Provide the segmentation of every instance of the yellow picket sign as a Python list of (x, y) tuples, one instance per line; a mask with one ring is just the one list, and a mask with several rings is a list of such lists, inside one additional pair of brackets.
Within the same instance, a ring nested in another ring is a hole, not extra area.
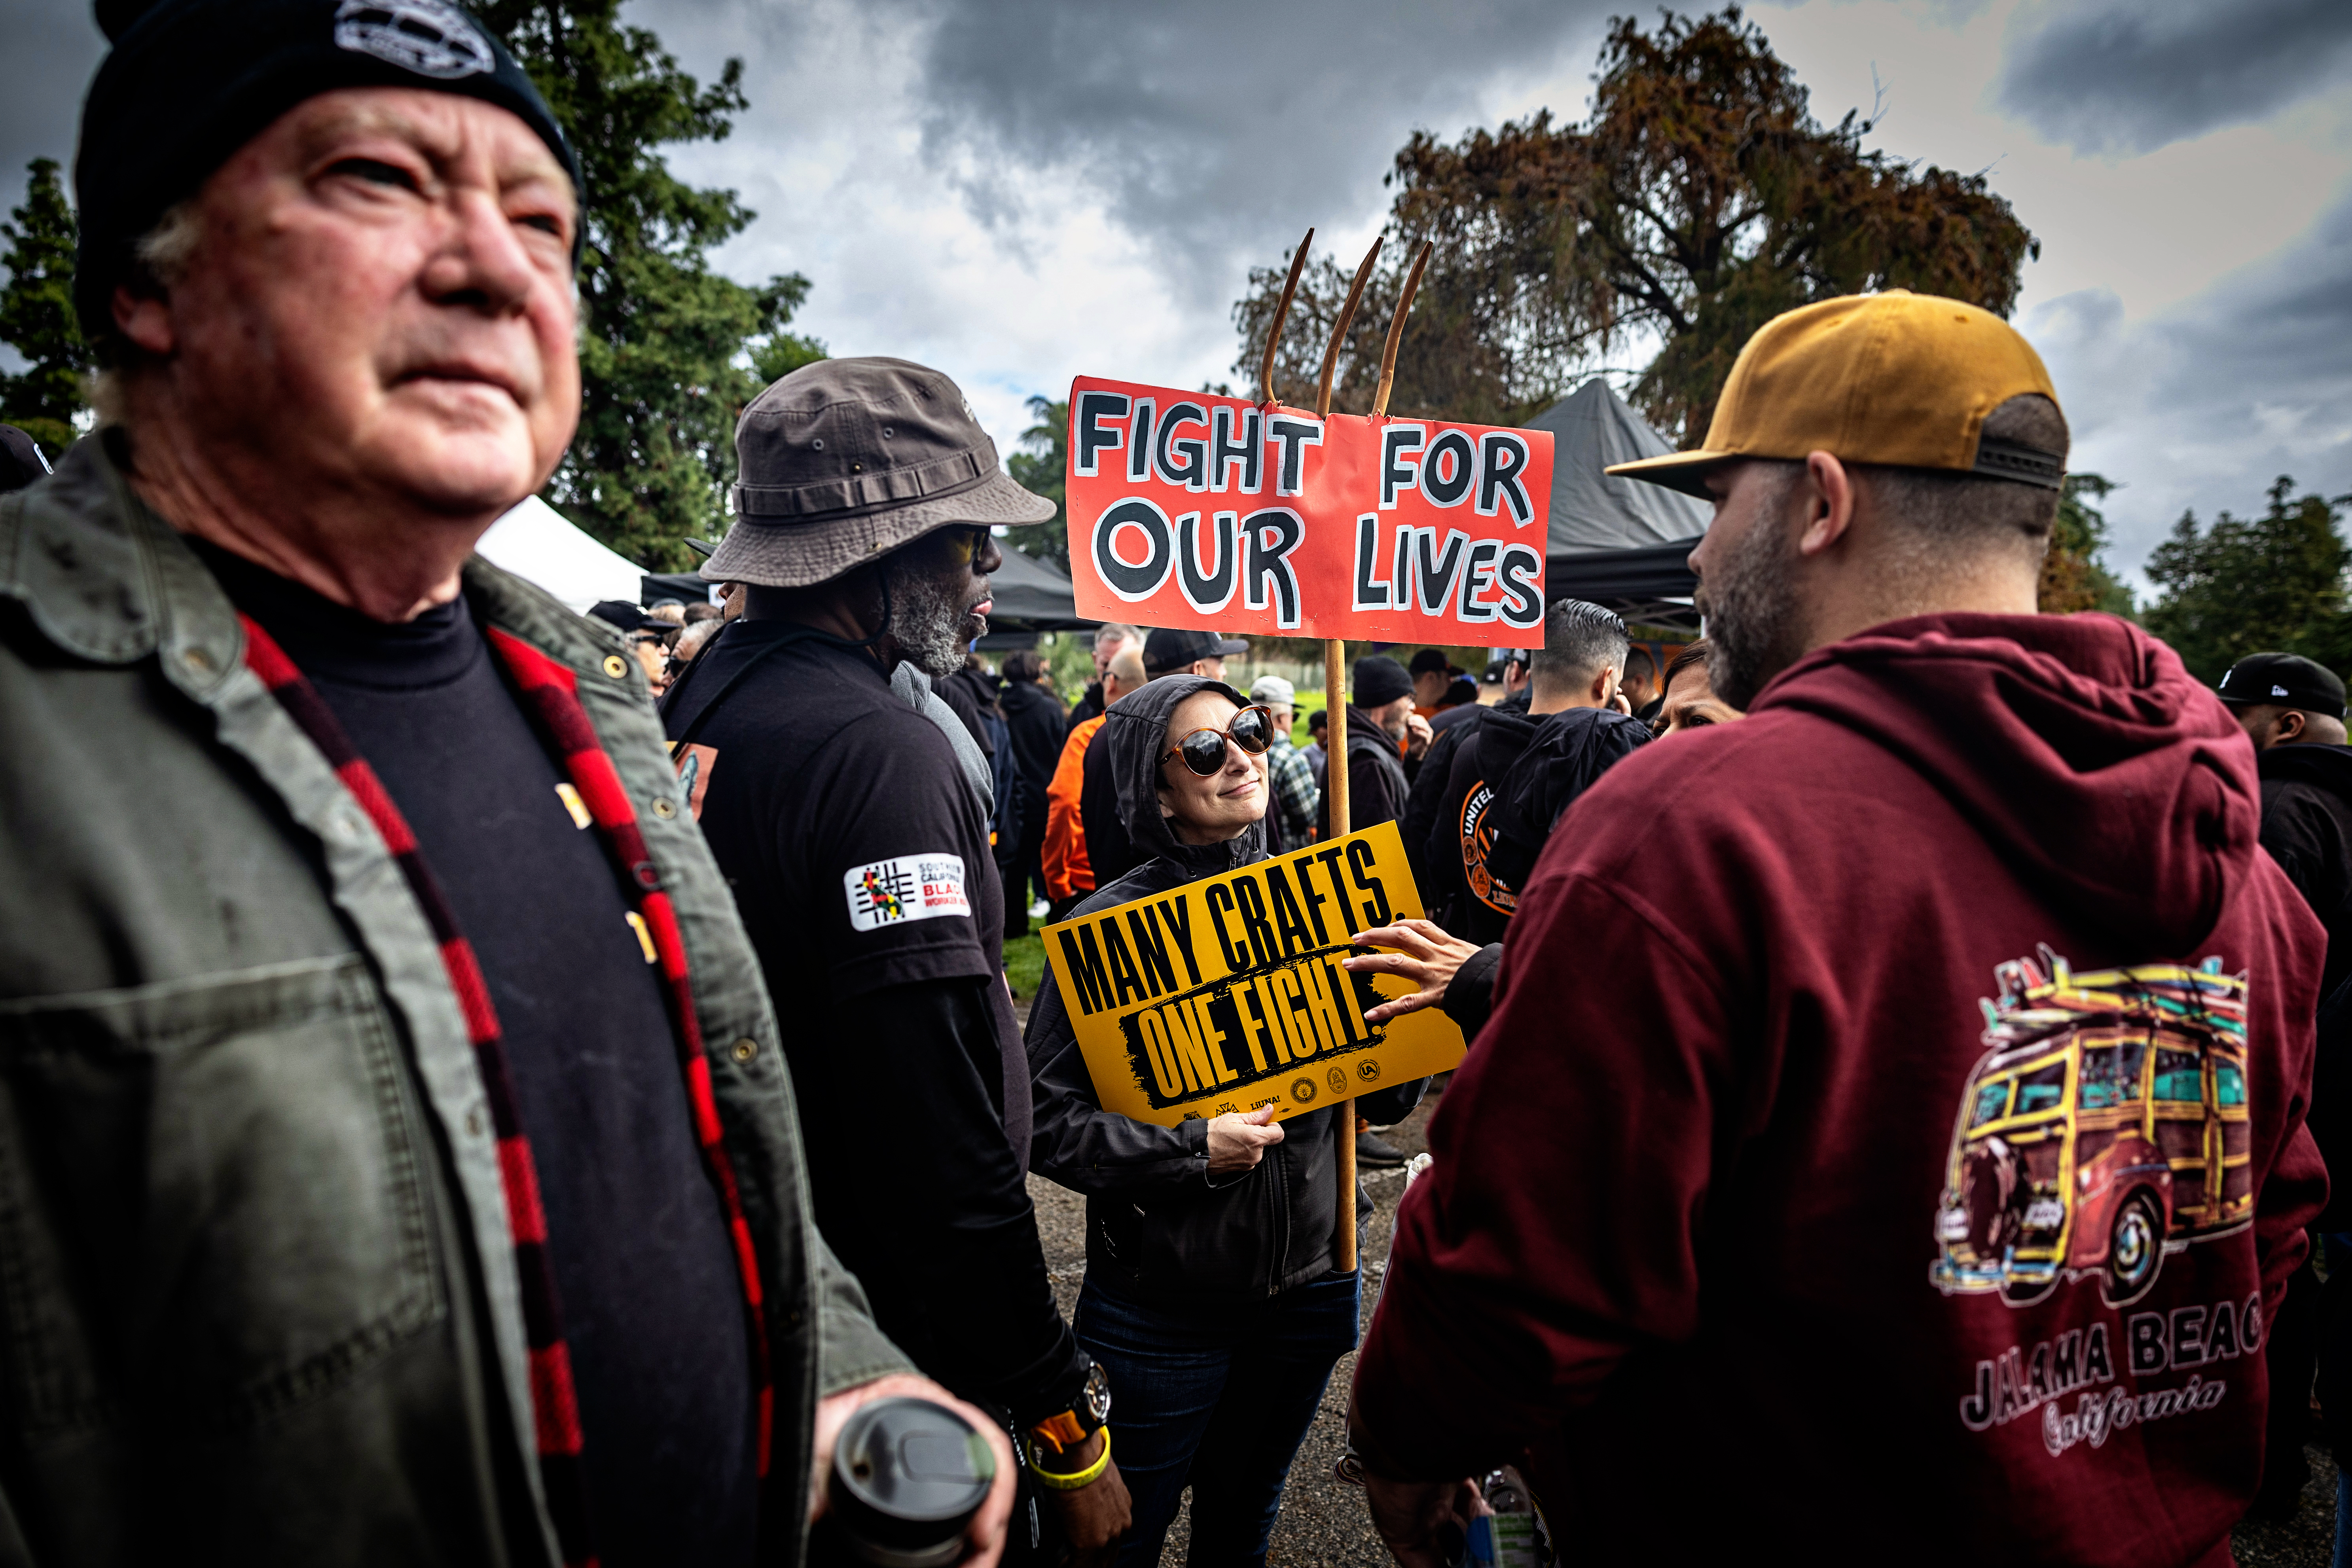
[(1045, 946), (1102, 1108), (1159, 1125), (1274, 1105), (1278, 1120), (1458, 1066), (1465, 1047), (1460, 1029), (1438, 1009), (1425, 1009), (1367, 1026), (1364, 1012), (1415, 988), (1399, 976), (1354, 974), (1341, 968), (1351, 933), (1424, 913), (1394, 823), (1384, 824), (1045, 929)]

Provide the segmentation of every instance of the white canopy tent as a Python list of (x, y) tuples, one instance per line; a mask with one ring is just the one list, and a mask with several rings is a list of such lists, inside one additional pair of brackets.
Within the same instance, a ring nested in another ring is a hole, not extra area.
[(583, 613), (599, 601), (616, 600), (634, 605), (639, 602), (644, 569), (592, 538), (535, 494), (501, 517), (480, 540), (477, 551), (494, 564), (534, 583), (574, 610)]

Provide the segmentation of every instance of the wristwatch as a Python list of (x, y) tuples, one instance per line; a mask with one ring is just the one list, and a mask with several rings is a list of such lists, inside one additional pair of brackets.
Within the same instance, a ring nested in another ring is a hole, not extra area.
[(1107, 1373), (1098, 1361), (1091, 1363), (1086, 1381), (1071, 1406), (1034, 1424), (1029, 1431), (1033, 1442), (1056, 1454), (1083, 1444), (1107, 1424), (1111, 1406), (1111, 1394)]

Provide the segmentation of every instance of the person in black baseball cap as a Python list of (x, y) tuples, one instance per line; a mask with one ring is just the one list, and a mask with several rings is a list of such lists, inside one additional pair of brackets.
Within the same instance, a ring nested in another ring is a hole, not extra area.
[(2218, 692), (2260, 752), (2276, 745), (2305, 742), (2341, 745), (2346, 742), (2347, 689), (2344, 681), (2331, 670), (2306, 657), (2283, 652), (2265, 652), (2249, 656), (2235, 663), (2219, 683)]
[(1416, 652), (1405, 668), (1412, 679), (1415, 710), (1427, 717), (1437, 710), (1451, 681), (1465, 672), (1452, 664), (1442, 650), (1424, 647)]
[(1224, 658), (1247, 651), (1248, 644), (1243, 639), (1225, 637), (1213, 631), (1159, 628), (1149, 632), (1142, 655), (1147, 673), (1154, 679), (1171, 674), (1193, 674), (1215, 680), (1224, 679)]
[[(2338, 675), (2307, 657), (2265, 651), (2241, 659), (2224, 675), (2217, 691), (2256, 748), (2262, 809), (2259, 841), (2327, 929), (2313, 1108), (2308, 1126), (2332, 1172), (2352, 1167), (2352, 1116), (2339, 1110), (2352, 1079), (2352, 1020), (2342, 1004), (2325, 1005), (2352, 973), (2352, 747), (2347, 747), (2346, 686)], [(2310, 1386), (2315, 1359), (2324, 1369), (2321, 1394), (2340, 1411), (2352, 1405), (2352, 1320), (2338, 1304), (2319, 1310), (2320, 1282), (2307, 1263), (2294, 1278), (2263, 1351), (2273, 1387)], [(2309, 1473), (2301, 1458), (2300, 1409), (2284, 1401), (2273, 1406), (2266, 1460), (2253, 1513), (2284, 1518)], [(2352, 1205), (2339, 1191), (2315, 1228), (2332, 1234), (2352, 1227)], [(2332, 1276), (2325, 1290), (2337, 1295), (2345, 1289)]]
[(37, 442), (24, 431), (13, 426), (0, 425), (0, 493), (25, 489), (51, 472), (50, 466)]

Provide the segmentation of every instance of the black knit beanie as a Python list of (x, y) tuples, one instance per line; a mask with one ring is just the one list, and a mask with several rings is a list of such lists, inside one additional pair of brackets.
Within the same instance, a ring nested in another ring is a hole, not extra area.
[(463, 94), (508, 109), (536, 131), (580, 188), (579, 163), (545, 102), (517, 61), (486, 28), (451, 0), (98, 0), (98, 20), (114, 44), (86, 96), (75, 173), (80, 227), (75, 299), (85, 336), (102, 350), (114, 340), (111, 293), (134, 261), (133, 247), (173, 204), (193, 194), (215, 169), (288, 110), (320, 93), (353, 87), (404, 87)]
[(1366, 711), (1382, 707), (1413, 691), (1412, 679), (1404, 668), (1393, 658), (1384, 655), (1369, 655), (1356, 660), (1352, 669), (1352, 703)]

